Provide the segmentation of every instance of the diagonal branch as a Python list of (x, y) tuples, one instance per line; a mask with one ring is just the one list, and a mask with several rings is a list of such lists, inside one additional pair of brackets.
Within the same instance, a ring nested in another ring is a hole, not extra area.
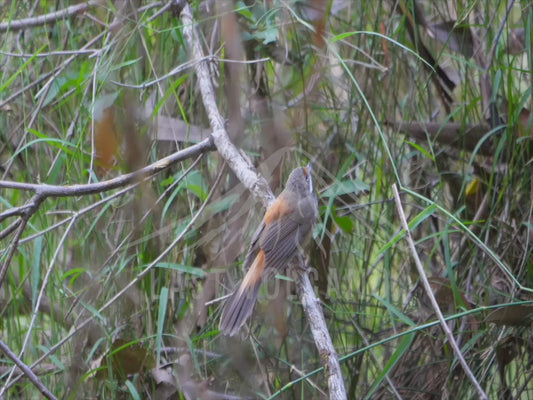
[(27, 377), (33, 384), (41, 393), (45, 397), (49, 399), (58, 400), (41, 381), (28, 366), (21, 361), (10, 349), (4, 342), (0, 340), (0, 350), (5, 353), (7, 357), (11, 359), (15, 364)]
[[(239, 151), (230, 140), (225, 128), (225, 122), (218, 110), (216, 99), (210, 77), (208, 66), (205, 62), (195, 63), (195, 67), (204, 105), (207, 111), (213, 131), (212, 137), (219, 153), (226, 161), (237, 177), (266, 208), (275, 199), (265, 179), (258, 174), (248, 160), (243, 157)], [(301, 273), (299, 285), (303, 307), (310, 325), (314, 340), (326, 370), (329, 390), (331, 399), (346, 399), (346, 393), (337, 354), (334, 347), (320, 306), (320, 302), (315, 294), (307, 273)], [(183, 23), (183, 30), (194, 60), (200, 60), (205, 58), (200, 43), (199, 37), (189, 4), (185, 3), (181, 12), (181, 19)]]
[(125, 174), (115, 178), (100, 182), (89, 184), (67, 185), (66, 186), (28, 183), (9, 181), (0, 181), (0, 188), (5, 188), (32, 191), (36, 193), (28, 205), (22, 208), (19, 207), (15, 213), (11, 213), (7, 212), (0, 214), (0, 220), (13, 215), (21, 215), (17, 233), (12, 242), (8, 255), (0, 268), (0, 287), (4, 280), (12, 258), (16, 250), (23, 231), (25, 229), (27, 221), (35, 214), (44, 200), (49, 197), (68, 197), (100, 193), (128, 185), (147, 178), (156, 174), (178, 162), (191, 157), (213, 150), (213, 143), (211, 138), (208, 138), (199, 143), (174, 153), (145, 167), (131, 173)]
[[(274, 200), (274, 196), (265, 179), (259, 175), (249, 160), (243, 156), (230, 140), (225, 127), (225, 121), (218, 110), (216, 99), (211, 80), (208, 64), (204, 61), (193, 64), (196, 72), (204, 106), (207, 112), (213, 132), (212, 136), (216, 147), (221, 156), (225, 159), (229, 166), (238, 178), (265, 207), (271, 204)], [(181, 18), (183, 25), (183, 33), (188, 43), (193, 60), (201, 60), (206, 59), (200, 44), (199, 37), (189, 4), (185, 3), (181, 13)]]
[(402, 227), (404, 229), (409, 247), (426, 293), (439, 320), (442, 328), (455, 354), (465, 373), (476, 389), (481, 399), (488, 399), (487, 395), (483, 390), (464, 358), (451, 331), (448, 326), (435, 297), (433, 293), (429, 282), (419, 257), (404, 213), (402, 204), (396, 184), (394, 184), (392, 188)]
[(176, 152), (149, 165), (136, 171), (113, 178), (105, 181), (89, 184), (59, 185), (38, 184), (8, 181), (0, 181), (0, 188), (5, 188), (32, 191), (40, 196), (47, 197), (66, 197), (79, 196), (100, 193), (125, 186), (154, 175), (174, 164), (178, 162), (198, 155), (213, 150), (213, 144), (211, 138), (207, 138), (201, 142)]

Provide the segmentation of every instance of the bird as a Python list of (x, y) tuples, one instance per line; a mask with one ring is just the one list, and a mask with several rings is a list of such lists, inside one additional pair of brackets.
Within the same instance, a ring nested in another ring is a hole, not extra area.
[(312, 228), (318, 216), (318, 203), (313, 186), (311, 164), (294, 169), (289, 176), (285, 188), (267, 210), (259, 226), (253, 235), (249, 250), (244, 260), (243, 267), (246, 273), (239, 286), (225, 302), (220, 320), (219, 329), (221, 333), (227, 336), (233, 336), (238, 333), (252, 313), (262, 281), (269, 279), (285, 267), (302, 248), (308, 240), (311, 235)]

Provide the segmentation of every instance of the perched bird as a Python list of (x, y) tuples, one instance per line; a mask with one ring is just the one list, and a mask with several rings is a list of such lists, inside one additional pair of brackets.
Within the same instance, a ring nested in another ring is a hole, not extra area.
[(262, 281), (268, 279), (284, 268), (298, 252), (308, 239), (318, 214), (317, 199), (314, 192), (311, 174), (311, 166), (299, 167), (292, 171), (289, 177), (285, 188), (267, 210), (261, 223), (253, 236), (250, 248), (243, 265), (246, 275), (237, 289), (226, 302), (222, 314), (219, 328), (223, 334), (231, 336), (235, 335), (250, 316), (254, 307)]

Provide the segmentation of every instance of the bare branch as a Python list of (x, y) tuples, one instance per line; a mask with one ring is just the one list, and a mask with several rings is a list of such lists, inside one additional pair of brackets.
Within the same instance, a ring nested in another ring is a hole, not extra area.
[(395, 184), (393, 184), (393, 191), (397, 209), (400, 218), (401, 224), (406, 234), (406, 238), (412, 255), (426, 293), (439, 320), (442, 328), (455, 354), (465, 373), (476, 389), (482, 399), (488, 399), (487, 395), (483, 390), (470, 369), (460, 350), (450, 329), (449, 328), (436, 300), (425, 272), (417, 252), (403, 209), (398, 190)]
[[(212, 135), (216, 148), (238, 178), (265, 207), (271, 204), (274, 200), (274, 196), (265, 179), (259, 175), (248, 159), (243, 156), (230, 140), (225, 127), (225, 121), (218, 110), (216, 99), (211, 81), (208, 65), (204, 61), (195, 63), (194, 67), (196, 71), (204, 106), (209, 117), (211, 127), (213, 131)], [(196, 28), (196, 23), (193, 19), (192, 10), (186, 2), (180, 15), (183, 23), (183, 32), (191, 51), (193, 60), (201, 60), (206, 59), (200, 44), (199, 35)]]
[[(208, 67), (205, 61), (195, 64), (195, 68), (204, 105), (207, 111), (213, 131), (212, 135), (219, 154), (223, 157), (241, 182), (252, 192), (255, 197), (267, 207), (273, 202), (274, 197), (265, 179), (258, 174), (248, 160), (244, 158), (230, 140), (225, 128), (225, 122), (218, 111), (216, 99), (212, 85)], [(310, 322), (312, 332), (315, 342), (327, 371), (328, 384), (331, 399), (346, 399), (346, 394), (338, 358), (326, 325), (319, 301), (314, 292), (307, 273), (299, 274), (302, 301), (307, 317)], [(184, 33), (192, 53), (193, 59), (205, 59), (203, 52), (190, 6), (185, 2), (181, 15)]]
[(76, 196), (100, 193), (128, 185), (147, 178), (156, 174), (174, 164), (185, 159), (213, 150), (213, 143), (210, 137), (199, 143), (177, 152), (137, 171), (114, 178), (106, 181), (89, 184), (80, 184), (67, 186), (25, 183), (9, 181), (0, 181), (0, 188), (6, 188), (32, 191), (36, 193), (28, 205), (23, 210), (23, 214), (21, 218), (22, 223), (18, 227), (18, 231), (14, 238), (5, 261), (0, 269), (0, 286), (5, 277), (14, 253), (17, 247), (28, 220), (38, 209), (41, 203), (48, 197), (63, 197)]
[(207, 138), (199, 143), (174, 153), (145, 167), (131, 173), (126, 174), (104, 181), (90, 184), (60, 185), (37, 184), (8, 181), (0, 181), (0, 188), (5, 188), (32, 191), (44, 198), (49, 197), (67, 197), (101, 193), (128, 185), (158, 173), (172, 165), (178, 162), (213, 150), (214, 148), (211, 138)]
[[(101, 6), (103, 2), (100, 0), (92, 0), (85, 3), (77, 4), (55, 12), (34, 17), (0, 23), (0, 32), (24, 30), (23, 29), (40, 26), (52, 23), (75, 16), (97, 6)], [(163, 5), (163, 2), (156, 2), (141, 8), (140, 7), (139, 12), (144, 11), (150, 8), (154, 8)]]
[(311, 329), (312, 334), (328, 379), (329, 395), (329, 399), (346, 399), (346, 392), (343, 381), (341, 369), (337, 354), (332, 342), (322, 310), (320, 306), (320, 301), (316, 296), (310, 281), (308, 273), (302, 271), (299, 275), (299, 284), (300, 288), (302, 305)]
[(25, 375), (44, 396), (49, 399), (57, 400), (57, 399), (40, 380), (27, 365), (24, 364), (11, 350), (4, 342), (0, 340), (0, 349), (5, 353), (7, 357), (11, 359), (19, 369), (23, 371)]
[[(162, 252), (133, 279), (114, 296), (109, 300), (99, 309), (97, 314), (100, 314), (112, 305), (130, 289), (137, 284), (147, 275), (152, 272), (152, 269), (167, 256), (170, 252), (185, 236), (196, 222), (211, 200), (223, 176), (225, 169), (223, 167), (218, 175), (209, 193), (201, 206), (178, 236)], [(67, 335), (49, 348), (48, 352), (44, 354), (34, 362), (30, 367), (33, 368), (40, 364), (46, 358), (55, 352), (81, 330), (94, 320), (94, 315), (80, 322), (75, 328), (71, 329)], [(5, 385), (2, 389), (4, 391), (8, 389), (16, 383), (23, 376), (16, 376), (10, 383)]]
[(96, 6), (101, 2), (98, 0), (93, 0), (85, 3), (74, 5), (58, 11), (43, 15), (37, 16), (38, 17), (27, 18), (0, 23), (0, 32), (15, 31), (33, 27), (40, 26), (68, 18), (88, 10), (92, 7)]

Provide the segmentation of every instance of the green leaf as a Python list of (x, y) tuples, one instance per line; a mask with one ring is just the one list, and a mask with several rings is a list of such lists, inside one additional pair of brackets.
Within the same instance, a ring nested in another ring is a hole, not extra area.
[(159, 303), (158, 318), (156, 336), (157, 359), (156, 366), (159, 367), (160, 365), (160, 361), (162, 345), (162, 338), (167, 307), (168, 301), (168, 292), (169, 292), (167, 287), (163, 287), (160, 294), (159, 299)]
[(274, 27), (271, 27), (265, 30), (256, 32), (253, 36), (257, 39), (262, 41), (264, 45), (265, 44), (268, 44), (272, 42), (275, 42), (278, 38), (279, 33), (278, 29)]
[(66, 272), (61, 276), (61, 280), (65, 280), (70, 277), (69, 286), (72, 286), (75, 282), (76, 279), (81, 275), (86, 272), (86, 268), (75, 268)]
[(396, 316), (403, 322), (407, 325), (414, 327), (416, 326), (416, 323), (410, 319), (402, 312), (396, 307), (390, 303), (390, 302), (376, 294), (373, 294), (373, 297), (383, 304), (388, 311)]
[(141, 400), (141, 397), (136, 387), (130, 380), (126, 380), (125, 384), (126, 384), (127, 387), (132, 399), (137, 400)]
[(414, 332), (403, 337), (397, 348), (381, 372), (375, 380), (372, 387), (366, 395), (365, 399), (370, 399), (379, 387), (387, 375), (396, 365), (402, 358), (406, 351), (410, 348), (415, 336)]
[(136, 63), (143, 58), (141, 57), (138, 58), (130, 60), (127, 60), (114, 66), (110, 68), (110, 71), (115, 71), (120, 69), (124, 67), (132, 65)]
[(346, 216), (335, 216), (334, 219), (335, 222), (339, 227), (341, 229), (346, 233), (351, 234), (353, 231), (355, 226), (354, 222), (350, 217)]
[(41, 256), (42, 252), (43, 236), (39, 236), (35, 239), (34, 246), (33, 258), (32, 275), (32, 279), (31, 283), (32, 289), (32, 305), (35, 309), (35, 303), (37, 299), (38, 295), (40, 278), (41, 270)]
[(322, 197), (335, 197), (341, 195), (352, 193), (358, 193), (363, 191), (367, 191), (371, 188), (362, 181), (356, 178), (357, 179), (348, 179), (340, 181), (336, 181), (333, 185), (322, 193)]
[[(436, 204), (432, 204), (429, 206), (420, 213), (415, 216), (408, 224), (410, 230), (414, 229), (421, 223), (435, 212), (436, 208)], [(397, 243), (401, 239), (405, 236), (405, 232), (402, 228), (388, 243), (379, 250), (379, 255)]]
[(206, 208), (206, 213), (207, 211), (214, 214), (224, 211), (228, 209), (239, 200), (239, 195), (235, 194), (233, 194), (222, 198), (212, 204), (209, 204)]
[(37, 56), (39, 54), (49, 45), (45, 44), (40, 48), (13, 74), (1, 85), (0, 86), (0, 93), (4, 92), (4, 91), (9, 85), (15, 81), (20, 74), (25, 70), (28, 65), (32, 64), (32, 63)]
[(175, 263), (171, 263), (161, 262), (156, 265), (156, 267), (160, 268), (164, 268), (173, 270), (186, 273), (192, 275), (204, 278), (206, 275), (205, 271), (199, 268)]
[(345, 233), (350, 234), (353, 232), (355, 224), (351, 217), (347, 216), (338, 216), (336, 207), (332, 207), (331, 211), (333, 220), (339, 228), (345, 232)]
[(202, 175), (200, 171), (195, 170), (188, 174), (188, 176), (179, 184), (178, 189), (178, 193), (182, 189), (186, 189), (190, 191), (203, 201), (205, 201), (208, 192), (207, 190), (207, 186)]
[(429, 158), (430, 160), (435, 161), (434, 157), (425, 149), (418, 144), (411, 141), (406, 140), (405, 142)]

